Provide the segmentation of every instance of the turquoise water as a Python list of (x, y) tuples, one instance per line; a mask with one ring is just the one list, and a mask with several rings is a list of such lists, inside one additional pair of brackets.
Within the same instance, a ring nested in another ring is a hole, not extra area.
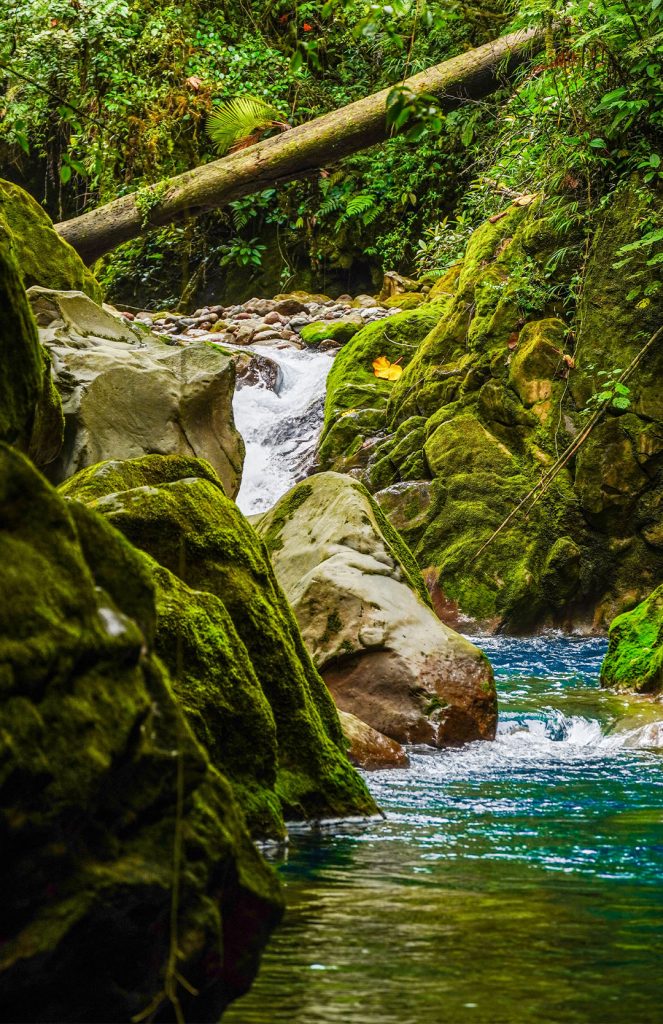
[(545, 1024), (652, 1024), (663, 1020), (663, 755), (647, 745), (657, 740), (648, 705), (636, 710), (596, 687), (605, 642), (550, 637), (527, 640), (499, 638), (482, 643), (496, 669), (500, 698), (500, 725), (496, 743), (474, 743), (458, 751), (413, 752), (411, 769), (369, 774), (367, 780), (387, 819), (359, 828), (342, 827), (327, 835), (300, 835), (292, 839), (287, 859), (279, 863), (288, 902), (287, 915), (264, 956), (262, 970), (251, 992), (226, 1013), (224, 1024)]

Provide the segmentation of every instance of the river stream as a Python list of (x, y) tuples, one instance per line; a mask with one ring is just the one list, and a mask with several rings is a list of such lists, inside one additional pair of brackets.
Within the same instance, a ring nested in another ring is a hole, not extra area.
[[(326, 833), (293, 834), (287, 855), (275, 861), (286, 889), (287, 912), (265, 953), (262, 968), (251, 992), (227, 1011), (223, 1024), (558, 1024), (655, 1024), (663, 1021), (663, 752), (663, 731), (650, 704), (624, 700), (598, 689), (598, 676), (606, 645), (603, 639), (578, 639), (552, 634), (531, 639), (483, 638), (479, 641), (495, 666), (500, 702), (498, 737), (494, 743), (476, 742), (456, 751), (412, 750), (410, 769), (366, 774), (367, 783), (387, 817), (361, 826), (339, 826)], [(296, 418), (297, 404), (291, 391), (287, 416)], [(254, 481), (252, 501), (258, 506), (261, 487)], [(259, 481), (250, 465), (248, 480)]]

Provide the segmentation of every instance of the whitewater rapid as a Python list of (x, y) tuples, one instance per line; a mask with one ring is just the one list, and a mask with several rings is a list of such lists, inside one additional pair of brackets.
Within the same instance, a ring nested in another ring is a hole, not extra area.
[(279, 350), (253, 345), (251, 351), (278, 363), (280, 378), (274, 391), (262, 385), (248, 386), (236, 391), (233, 406), (236, 426), (245, 440), (246, 454), (241, 488), (236, 500), (238, 507), (246, 516), (267, 511), (296, 483), (305, 476), (312, 465), (318, 438), (322, 427), (326, 381), (333, 362), (333, 355), (316, 351), (288, 349)]

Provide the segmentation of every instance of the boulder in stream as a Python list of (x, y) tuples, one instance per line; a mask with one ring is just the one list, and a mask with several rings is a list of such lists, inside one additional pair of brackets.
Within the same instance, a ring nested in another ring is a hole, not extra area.
[(379, 732), (401, 743), (422, 743), (439, 747), (495, 737), (497, 711), (491, 664), (475, 646), (436, 619), (425, 585), (411, 554), (364, 487), (348, 475), (320, 473), (295, 486), (256, 526), (266, 543), (278, 579), (295, 611), (306, 645), (340, 709), (353, 714)]

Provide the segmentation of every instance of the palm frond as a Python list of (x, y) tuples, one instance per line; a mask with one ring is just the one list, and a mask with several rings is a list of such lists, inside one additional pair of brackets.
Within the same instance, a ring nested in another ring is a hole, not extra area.
[(208, 118), (207, 125), (207, 133), (216, 147), (220, 155), (224, 155), (230, 148), (241, 140), (261, 132), (270, 127), (279, 126), (286, 127), (277, 110), (260, 98), (249, 95), (243, 95), (234, 98), (213, 109)]

